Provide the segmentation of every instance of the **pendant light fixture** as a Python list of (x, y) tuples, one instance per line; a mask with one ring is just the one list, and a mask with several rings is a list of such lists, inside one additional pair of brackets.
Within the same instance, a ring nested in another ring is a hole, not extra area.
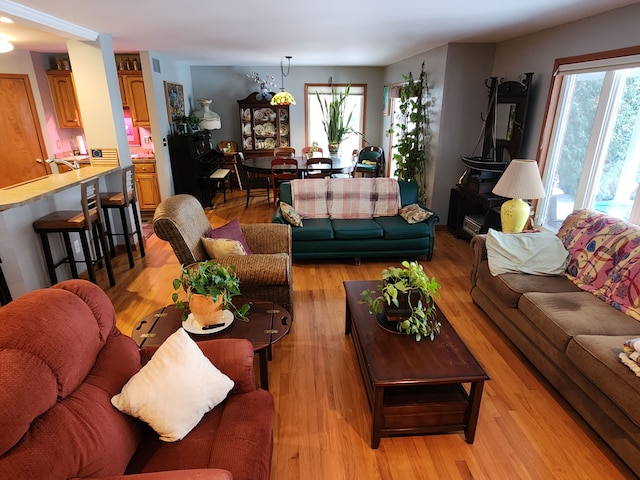
[(14, 49), (14, 45), (10, 42), (4, 38), (0, 38), (0, 53), (6, 53), (11, 51)]
[(281, 85), (280, 92), (276, 93), (271, 100), (271, 105), (279, 105), (284, 106), (296, 103), (294, 98), (292, 94), (286, 91), (284, 87), (284, 78), (290, 74), (290, 68), (291, 56), (286, 56), (287, 62), (287, 71), (285, 75), (283, 60), (281, 58), (280, 64), (282, 79)]

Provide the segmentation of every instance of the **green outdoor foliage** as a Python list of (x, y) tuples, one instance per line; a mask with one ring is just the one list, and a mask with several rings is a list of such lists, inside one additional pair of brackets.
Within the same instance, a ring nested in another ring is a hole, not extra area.
[(399, 295), (406, 294), (411, 312), (410, 316), (404, 320), (398, 322), (397, 327), (398, 331), (410, 335), (415, 335), (416, 341), (426, 338), (433, 340), (440, 331), (441, 324), (435, 320), (436, 305), (432, 298), (439, 297), (438, 290), (440, 286), (434, 278), (430, 278), (424, 271), (422, 265), (414, 261), (403, 261), (400, 267), (392, 267), (382, 270), (382, 276), (383, 282), (377, 286), (377, 290), (366, 290), (361, 293), (361, 303), (367, 304), (371, 313), (379, 313), (383, 311), (383, 304), (392, 305), (399, 307)]
[(427, 75), (425, 71), (423, 61), (419, 78), (415, 81), (411, 72), (403, 77), (406, 83), (400, 88), (400, 103), (399, 108), (400, 112), (393, 128), (389, 130), (388, 134), (398, 133), (399, 138), (394, 146), (394, 153), (393, 157), (396, 162), (396, 169), (394, 173), (399, 179), (418, 182), (420, 189), (420, 199), (424, 200), (426, 184), (425, 171), (426, 164), (430, 159), (430, 152), (431, 136), (429, 112), (432, 105), (432, 99)]
[(240, 294), (240, 281), (236, 275), (234, 266), (225, 267), (210, 260), (187, 266), (182, 265), (180, 278), (173, 279), (173, 290), (184, 290), (187, 298), (181, 299), (178, 292), (172, 293), (172, 300), (178, 309), (182, 311), (183, 322), (188, 316), (188, 302), (192, 294), (198, 294), (211, 297), (215, 301), (219, 295), (222, 295), (223, 309), (232, 310), (235, 316), (244, 320), (248, 320), (246, 314), (250, 308), (247, 303), (238, 309), (233, 305), (232, 298)]
[(331, 94), (330, 99), (316, 91), (316, 95), (320, 106), (323, 117), (322, 122), (329, 144), (340, 144), (345, 137), (352, 134), (359, 135), (350, 125), (353, 113), (353, 110), (345, 117), (346, 102), (349, 95), (351, 84), (347, 85), (342, 92), (338, 91), (332, 82), (331, 76), (328, 81), (331, 86)]

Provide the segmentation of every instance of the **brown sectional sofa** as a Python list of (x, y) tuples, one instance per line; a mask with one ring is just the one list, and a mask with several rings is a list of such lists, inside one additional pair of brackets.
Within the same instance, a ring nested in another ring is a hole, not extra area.
[(0, 309), (0, 406), (0, 479), (131, 478), (160, 479), (203, 479), (269, 480), (273, 442), (274, 401), (270, 393), (256, 388), (253, 367), (253, 346), (247, 339), (223, 339), (198, 342), (199, 347), (210, 361), (234, 381), (235, 385), (224, 401), (205, 415), (198, 425), (180, 441), (169, 443), (160, 441), (157, 434), (144, 423), (117, 410), (109, 401), (151, 357), (156, 349), (139, 349), (133, 340), (115, 327), (115, 311), (107, 295), (96, 285), (84, 280), (68, 280), (49, 288), (28, 293)]
[[(640, 336), (640, 322), (610, 305), (590, 292), (582, 290), (568, 276), (542, 276), (519, 273), (504, 273), (492, 277), (487, 260), (486, 235), (476, 235), (471, 241), (472, 258), (471, 295), (473, 300), (616, 453), (636, 472), (640, 472), (640, 409), (637, 404), (640, 393), (640, 379), (617, 358), (626, 339)], [(613, 225), (595, 242), (615, 240), (612, 235), (626, 226), (623, 222), (607, 217), (602, 217)], [(568, 271), (579, 260), (571, 257)], [(589, 249), (583, 249), (580, 261), (584, 261)], [(627, 260), (640, 262), (640, 257)], [(567, 239), (558, 234), (565, 245)], [(577, 225), (564, 225), (570, 229)], [(624, 248), (620, 241), (616, 247)]]

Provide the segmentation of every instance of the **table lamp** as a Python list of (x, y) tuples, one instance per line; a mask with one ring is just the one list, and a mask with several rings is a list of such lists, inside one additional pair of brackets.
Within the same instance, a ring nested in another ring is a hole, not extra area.
[(536, 161), (523, 159), (514, 159), (509, 164), (492, 191), (497, 195), (512, 198), (501, 205), (501, 220), (503, 232), (513, 233), (522, 231), (530, 214), (530, 205), (521, 199), (538, 199), (546, 196)]

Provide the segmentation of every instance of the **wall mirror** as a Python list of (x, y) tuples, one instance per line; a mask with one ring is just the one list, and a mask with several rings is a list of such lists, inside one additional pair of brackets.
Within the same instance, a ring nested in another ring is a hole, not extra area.
[(502, 172), (511, 159), (519, 157), (525, 130), (525, 123), (531, 82), (533, 73), (527, 73), (518, 81), (498, 81), (498, 77), (492, 77), (485, 82), (489, 92), (488, 111), (484, 119), (482, 151), (480, 156), (463, 156), (462, 160), (469, 167), (475, 170), (495, 172)]

